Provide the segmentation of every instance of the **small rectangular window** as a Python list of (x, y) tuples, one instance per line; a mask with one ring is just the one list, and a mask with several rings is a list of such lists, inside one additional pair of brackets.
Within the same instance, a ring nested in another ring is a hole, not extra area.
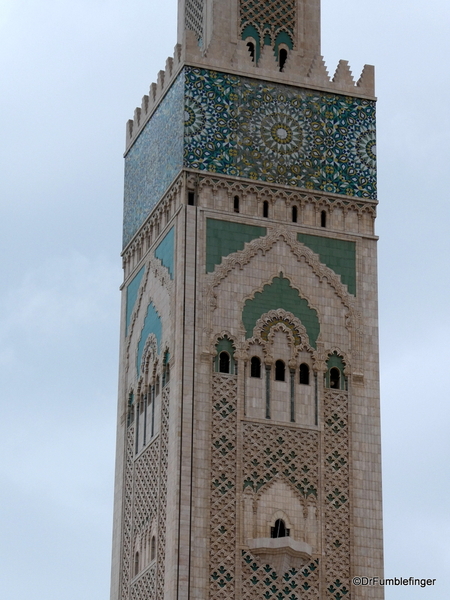
[(195, 192), (193, 191), (188, 191), (188, 205), (193, 206), (195, 205)]

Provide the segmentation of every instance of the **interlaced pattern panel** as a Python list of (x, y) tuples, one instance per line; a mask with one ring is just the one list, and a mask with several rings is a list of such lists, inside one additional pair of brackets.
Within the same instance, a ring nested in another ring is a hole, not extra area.
[(130, 426), (127, 431), (126, 442), (125, 470), (124, 479), (123, 527), (122, 538), (122, 567), (121, 590), (121, 596), (122, 600), (127, 600), (129, 597), (129, 584), (131, 576), (131, 572), (132, 528), (132, 506), (133, 484), (134, 437), (134, 426)]
[[(284, 480), (296, 494), (305, 511), (308, 505), (314, 505), (317, 510), (319, 483), (319, 432), (268, 425), (245, 423), (243, 429), (243, 467), (244, 471), (243, 488), (253, 490), (255, 499), (275, 480)], [(243, 552), (242, 574), (243, 588), (243, 600), (319, 600), (319, 559), (312, 560), (298, 569), (294, 568), (285, 573), (277, 574), (270, 565), (262, 565), (260, 560), (255, 558), (248, 552)]]
[(203, 0), (186, 0), (185, 11), (185, 24), (187, 29), (194, 31), (197, 36), (199, 40), (203, 38)]
[(326, 598), (330, 600), (350, 599), (350, 550), (349, 457), (348, 406), (348, 393), (327, 390), (324, 395), (324, 499), (325, 539), (324, 544), (326, 588)]
[(164, 600), (164, 594), (165, 564), (166, 540), (166, 533), (167, 527), (166, 523), (167, 511), (167, 481), (168, 459), (169, 433), (169, 406), (170, 390), (169, 385), (165, 385), (162, 395), (161, 420), (160, 443), (159, 496), (158, 531), (157, 566), (157, 600)]
[[(170, 392), (168, 384), (162, 391), (161, 426), (159, 435), (134, 461), (134, 426), (130, 426), (127, 431), (126, 461), (125, 468), (125, 486), (123, 524), (123, 538), (121, 600), (163, 600), (164, 595), (165, 562), (166, 540), (168, 445), (169, 413), (169, 402)], [(133, 544), (136, 537), (144, 530), (150, 526), (155, 518), (157, 522), (157, 562), (130, 584), (133, 577)]]
[(281, 478), (285, 480), (297, 494), (302, 501), (309, 499), (316, 505), (319, 485), (319, 432), (274, 426), (245, 423), (243, 430), (243, 443), (244, 489), (249, 488), (257, 493), (275, 479)]
[(240, 16), (241, 32), (250, 24), (259, 32), (262, 43), (266, 32), (270, 37), (273, 45), (279, 32), (285, 32), (289, 35), (293, 43), (295, 43), (295, 37), (294, 37), (296, 18), (296, 0), (241, 0), (240, 5)]
[(143, 528), (153, 521), (157, 514), (158, 484), (158, 466), (160, 450), (160, 440), (158, 436), (139, 457), (135, 463), (134, 502), (134, 528)]
[(236, 376), (224, 375), (215, 372), (213, 377), (212, 426), (211, 495), (211, 534), (210, 557), (210, 575), (211, 579), (210, 600), (231, 600), (235, 598), (235, 563), (236, 541), (236, 483), (237, 389)]
[(156, 570), (155, 566), (151, 566), (144, 574), (132, 583), (131, 588), (131, 592), (130, 596), (131, 600), (149, 600), (154, 597), (155, 584), (156, 574)]
[(281, 575), (277, 574), (270, 565), (261, 565), (250, 553), (243, 551), (243, 565), (242, 569), (243, 583), (243, 593), (242, 600), (319, 600), (319, 576), (320, 572), (319, 559), (312, 560), (299, 569), (293, 568)]

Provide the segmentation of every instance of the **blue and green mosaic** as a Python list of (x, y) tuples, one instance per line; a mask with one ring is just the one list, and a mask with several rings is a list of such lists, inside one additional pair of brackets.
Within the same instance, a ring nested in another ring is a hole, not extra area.
[(299, 89), (201, 69), (186, 68), (185, 121), (185, 140), (184, 163), (187, 167), (257, 180), (372, 199), (376, 197), (375, 120), (375, 102), (368, 100)]
[(180, 74), (125, 157), (124, 231), (123, 239), (126, 246), (183, 167), (261, 181), (370, 199), (376, 199), (375, 116), (375, 103), (369, 100), (308, 90), (201, 69), (186, 67)]
[(125, 157), (124, 221), (123, 230), (123, 245), (126, 246), (143, 223), (153, 208), (166, 191), (183, 166), (183, 77), (178, 77), (157, 109)]

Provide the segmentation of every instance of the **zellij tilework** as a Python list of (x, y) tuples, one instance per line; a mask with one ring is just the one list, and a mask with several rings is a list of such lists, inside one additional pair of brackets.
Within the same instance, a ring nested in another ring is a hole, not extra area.
[(186, 68), (184, 165), (187, 167), (257, 180), (372, 199), (376, 198), (375, 118), (375, 102), (367, 100), (295, 88), (206, 70)]
[(266, 182), (372, 199), (376, 199), (375, 103), (369, 100), (296, 88), (208, 70), (185, 67), (125, 157), (124, 246), (128, 243), (183, 167)]

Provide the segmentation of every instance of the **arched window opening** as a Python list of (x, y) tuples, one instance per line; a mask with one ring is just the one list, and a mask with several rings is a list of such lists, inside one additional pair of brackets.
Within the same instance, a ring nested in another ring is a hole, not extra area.
[(222, 373), (230, 373), (230, 357), (228, 353), (224, 351), (220, 353), (219, 358), (219, 372)]
[(327, 214), (325, 210), (322, 210), (321, 213), (321, 227), (326, 228), (327, 224)]
[(255, 60), (255, 46), (254, 42), (249, 41), (248, 43), (247, 41), (247, 47), (251, 57), (252, 62), (256, 61)]
[(239, 196), (235, 196), (234, 199), (234, 211), (235, 213), (239, 213), (240, 212), (239, 203)]
[(277, 360), (275, 364), (275, 380), (278, 381), (285, 381), (285, 363), (281, 360)]
[(297, 223), (298, 217), (298, 211), (297, 206), (293, 206), (292, 209), (292, 221), (293, 223)]
[(287, 58), (288, 54), (287, 50), (285, 48), (281, 48), (279, 51), (279, 68), (280, 72), (283, 71)]
[(152, 561), (155, 559), (156, 555), (156, 539), (154, 535), (151, 540), (151, 555), (150, 560)]
[(340, 376), (341, 378), (340, 370), (336, 367), (334, 367), (330, 369), (330, 388), (335, 389), (340, 389)]
[(251, 377), (258, 378), (262, 377), (261, 376), (261, 361), (259, 357), (255, 356), (251, 358)]
[(309, 385), (310, 381), (310, 371), (309, 367), (306, 363), (302, 363), (300, 366), (300, 384)]
[(134, 570), (134, 575), (137, 576), (139, 572), (139, 552), (137, 552), (135, 553)]
[(289, 537), (290, 535), (290, 530), (286, 528), (285, 522), (281, 519), (277, 519), (273, 527), (271, 527), (271, 538), (276, 538)]
[(264, 218), (268, 218), (269, 214), (269, 203), (268, 201), (264, 201), (263, 204), (263, 216)]

